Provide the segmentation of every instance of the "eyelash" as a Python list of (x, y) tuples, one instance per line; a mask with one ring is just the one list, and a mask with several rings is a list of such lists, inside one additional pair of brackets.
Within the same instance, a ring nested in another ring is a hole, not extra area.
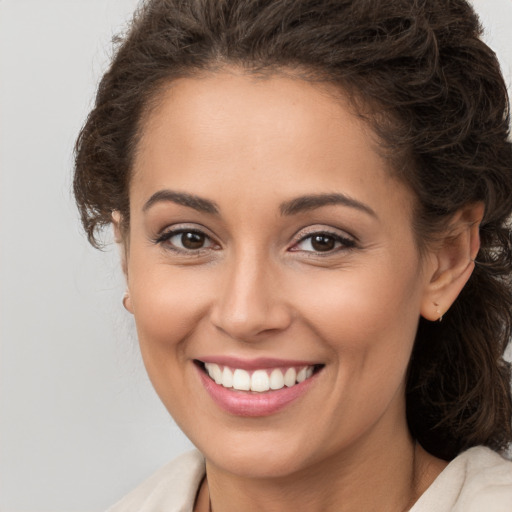
[[(203, 231), (199, 229), (187, 228), (179, 228), (166, 231), (159, 235), (154, 241), (154, 243), (163, 245), (166, 244), (166, 249), (170, 250), (177, 253), (189, 255), (200, 255), (205, 251), (210, 249), (216, 245), (212, 238)], [(199, 235), (199, 236), (204, 238), (205, 241), (209, 241), (210, 245), (206, 247), (202, 247), (195, 249), (180, 248), (170, 242), (170, 240), (176, 236), (183, 235), (185, 234)]]
[[(347, 251), (356, 248), (356, 242), (353, 238), (345, 237), (337, 233), (324, 229), (320, 229), (318, 230), (312, 231), (299, 238), (290, 249), (293, 252), (302, 252), (314, 254), (315, 256), (326, 257), (342, 251)], [(321, 237), (330, 238), (334, 240), (334, 243), (339, 245), (331, 250), (325, 251), (305, 250), (297, 248), (297, 246), (309, 239), (312, 245), (314, 236)]]
[[(288, 251), (308, 253), (315, 256), (326, 257), (341, 251), (347, 251), (356, 247), (356, 241), (351, 238), (342, 236), (338, 234), (325, 229), (319, 229), (306, 234), (298, 239)], [(174, 252), (189, 255), (200, 255), (213, 248), (217, 245), (210, 236), (200, 229), (186, 228), (179, 228), (166, 231), (158, 236), (154, 241), (155, 244), (166, 244), (168, 249)], [(179, 247), (169, 242), (173, 238), (185, 234), (197, 235), (204, 238), (205, 241), (209, 241), (209, 245), (205, 247), (200, 247), (196, 249), (184, 248)], [(306, 250), (297, 248), (300, 244), (308, 240), (312, 241), (314, 236), (333, 239), (338, 246), (326, 251), (314, 250)]]

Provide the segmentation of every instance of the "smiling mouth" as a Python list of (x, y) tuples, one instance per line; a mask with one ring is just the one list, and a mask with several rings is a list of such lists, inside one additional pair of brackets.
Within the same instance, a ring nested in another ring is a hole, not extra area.
[(201, 361), (196, 360), (196, 364), (217, 384), (225, 388), (240, 391), (263, 393), (270, 391), (277, 391), (284, 388), (291, 388), (309, 379), (325, 366), (321, 364), (297, 367), (257, 369), (253, 371), (248, 371), (244, 369), (236, 368), (209, 362), (205, 363)]

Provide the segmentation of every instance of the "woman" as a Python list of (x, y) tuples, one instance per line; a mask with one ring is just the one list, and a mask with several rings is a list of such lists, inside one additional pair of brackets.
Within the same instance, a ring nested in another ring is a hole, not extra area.
[(113, 511), (185, 510), (225, 512), (234, 510), (383, 511), (512, 510), (512, 465), (498, 454), (512, 441), (510, 367), (503, 359), (512, 323), (511, 269), (512, 153), (508, 135), (507, 92), (494, 54), (480, 39), (479, 20), (463, 0), (335, 0), (152, 0), (142, 5), (99, 87), (96, 103), (77, 141), (75, 193), (89, 239), (97, 246), (97, 229), (112, 222), (122, 252), (127, 288), (124, 305), (135, 317), (142, 355), (151, 381), (169, 412), (199, 450), (171, 463), (114, 507)]

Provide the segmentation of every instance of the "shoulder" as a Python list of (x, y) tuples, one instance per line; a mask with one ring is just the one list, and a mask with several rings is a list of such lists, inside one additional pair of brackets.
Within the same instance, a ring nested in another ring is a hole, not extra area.
[(191, 512), (199, 485), (203, 478), (205, 473), (204, 459), (200, 452), (194, 450), (183, 454), (157, 471), (140, 485), (108, 510), (107, 512), (154, 512), (164, 510), (171, 512)]
[(482, 447), (474, 447), (461, 455), (461, 467), (464, 472), (464, 483), (459, 500), (460, 504), (458, 510), (476, 511), (485, 510), (489, 512), (510, 512), (512, 508), (512, 462), (505, 459), (490, 449)]
[(464, 452), (454, 459), (439, 476), (411, 510), (411, 512), (480, 512), (484, 510), (488, 512), (512, 512), (512, 462), (502, 457), (495, 452), (485, 447), (474, 447)]

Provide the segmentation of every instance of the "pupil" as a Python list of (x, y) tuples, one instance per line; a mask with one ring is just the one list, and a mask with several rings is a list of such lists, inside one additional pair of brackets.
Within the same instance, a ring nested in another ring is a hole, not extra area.
[(190, 249), (199, 249), (204, 245), (205, 237), (203, 234), (190, 232), (182, 233), (181, 240), (182, 244), (185, 248)]
[(328, 235), (315, 235), (312, 240), (312, 246), (315, 250), (320, 251), (328, 251), (334, 249), (335, 241), (333, 237)]

